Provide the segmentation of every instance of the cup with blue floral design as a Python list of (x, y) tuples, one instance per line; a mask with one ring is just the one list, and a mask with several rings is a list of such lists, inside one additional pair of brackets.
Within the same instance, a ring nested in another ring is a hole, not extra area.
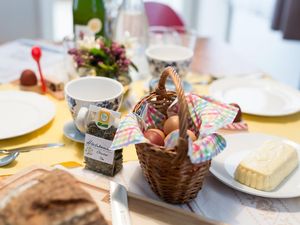
[(74, 123), (77, 129), (82, 133), (86, 133), (86, 127), (87, 117), (90, 105), (94, 105), (100, 107), (109, 109), (114, 111), (118, 111), (120, 109), (123, 97), (124, 92), (124, 88), (122, 84), (114, 79), (103, 77), (95, 77), (89, 76), (87, 77), (79, 78), (75, 80), (69, 81), (65, 86), (65, 98), (67, 102), (68, 107), (72, 115)]

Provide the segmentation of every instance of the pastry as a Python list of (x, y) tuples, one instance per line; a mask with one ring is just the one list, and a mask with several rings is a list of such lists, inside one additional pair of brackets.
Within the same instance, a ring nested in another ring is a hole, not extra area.
[(51, 79), (47, 78), (49, 79), (45, 79), (45, 81), (47, 88), (47, 92), (49, 93), (56, 98), (60, 100), (63, 99), (64, 99), (64, 83), (53, 78)]
[(36, 76), (35, 72), (29, 69), (27, 69), (22, 72), (19, 80), (20, 88), (21, 90), (25, 91), (29, 91), (34, 92), (41, 93), (41, 89), (39, 85), (38, 84), (38, 80)]
[(20, 84), (24, 86), (32, 86), (37, 85), (38, 81), (36, 75), (34, 71), (27, 69), (28, 70), (24, 70), (21, 74), (20, 79)]
[[(42, 92), (42, 88), (40, 84), (34, 71), (33, 71), (29, 69), (25, 69), (21, 74), (18, 84), (20, 85), (20, 89), (24, 91), (28, 91), (35, 92), (41, 94)], [(64, 82), (63, 82), (53, 76), (50, 78), (45, 79), (45, 83), (47, 88), (46, 91), (54, 97), (59, 100), (64, 99)]]
[(76, 179), (66, 172), (59, 170), (55, 170), (51, 172), (40, 176), (28, 182), (17, 187), (13, 190), (4, 198), (0, 199), (0, 225), (67, 225), (108, 225), (98, 208), (96, 204), (88, 193), (78, 186)]
[(275, 141), (271, 141), (264, 144), (259, 148), (250, 153), (246, 158), (241, 161), (236, 170), (234, 175), (235, 179), (241, 183), (253, 188), (260, 190), (267, 191), (271, 191), (277, 187), (298, 165), (298, 155), (296, 150), (290, 145), (283, 142)]

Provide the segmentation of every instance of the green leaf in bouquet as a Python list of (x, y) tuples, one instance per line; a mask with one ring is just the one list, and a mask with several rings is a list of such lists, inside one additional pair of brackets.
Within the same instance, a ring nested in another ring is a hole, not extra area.
[(103, 69), (103, 70), (110, 71), (114, 71), (115, 69), (115, 67), (111, 65), (107, 65), (102, 63), (98, 65), (100, 66), (99, 67)]
[(138, 72), (139, 71), (137, 66), (132, 62), (129, 64)]
[(106, 58), (107, 57), (104, 51), (103, 50), (103, 49), (92, 48), (90, 51), (91, 54), (96, 56), (100, 56), (104, 58)]
[(104, 41), (104, 45), (108, 47), (111, 47), (112, 43), (112, 40), (107, 38), (103, 38), (105, 39), (102, 41)]

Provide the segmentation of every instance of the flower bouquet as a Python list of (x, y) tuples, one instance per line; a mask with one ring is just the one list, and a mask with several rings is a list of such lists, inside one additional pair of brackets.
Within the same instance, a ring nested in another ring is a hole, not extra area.
[(69, 50), (68, 52), (73, 58), (74, 64), (79, 76), (85, 76), (89, 75), (100, 76), (108, 77), (117, 80), (123, 84), (123, 86), (128, 86), (131, 82), (131, 78), (129, 75), (129, 70), (131, 66), (134, 70), (138, 70), (131, 60), (126, 56), (126, 50), (124, 46), (103, 37), (95, 39), (91, 37), (86, 37), (82, 40), (78, 40), (76, 43), (76, 47)]

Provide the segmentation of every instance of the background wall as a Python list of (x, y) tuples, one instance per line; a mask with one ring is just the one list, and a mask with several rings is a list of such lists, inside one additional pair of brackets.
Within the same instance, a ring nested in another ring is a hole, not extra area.
[(241, 1), (236, 1), (234, 6), (230, 39), (230, 43), (238, 53), (240, 55), (255, 63), (267, 73), (273, 76), (274, 78), (292, 86), (296, 88), (300, 88), (300, 65), (299, 61), (300, 57), (300, 41), (287, 40), (282, 39), (282, 32), (270, 30), (274, 4), (276, 2), (272, 0), (256, 1), (246, 3), (241, 5)]
[(53, 1), (51, 0), (1, 0), (0, 7), (0, 43), (16, 39), (21, 37), (26, 38), (53, 38), (53, 22), (52, 18)]
[[(275, 0), (153, 0), (167, 4), (178, 12), (184, 20), (187, 27), (197, 30), (198, 35), (213, 38), (223, 41), (227, 41), (235, 50), (240, 55), (258, 66), (264, 71), (279, 80), (298, 89), (300, 85), (300, 41), (296, 41), (282, 40), (281, 33), (270, 29), (272, 16)], [(1, 0), (0, 11), (0, 43), (19, 38), (40, 38), (61, 41), (64, 36), (72, 34), (72, 0)], [(117, 0), (105, 0), (110, 2)]]

